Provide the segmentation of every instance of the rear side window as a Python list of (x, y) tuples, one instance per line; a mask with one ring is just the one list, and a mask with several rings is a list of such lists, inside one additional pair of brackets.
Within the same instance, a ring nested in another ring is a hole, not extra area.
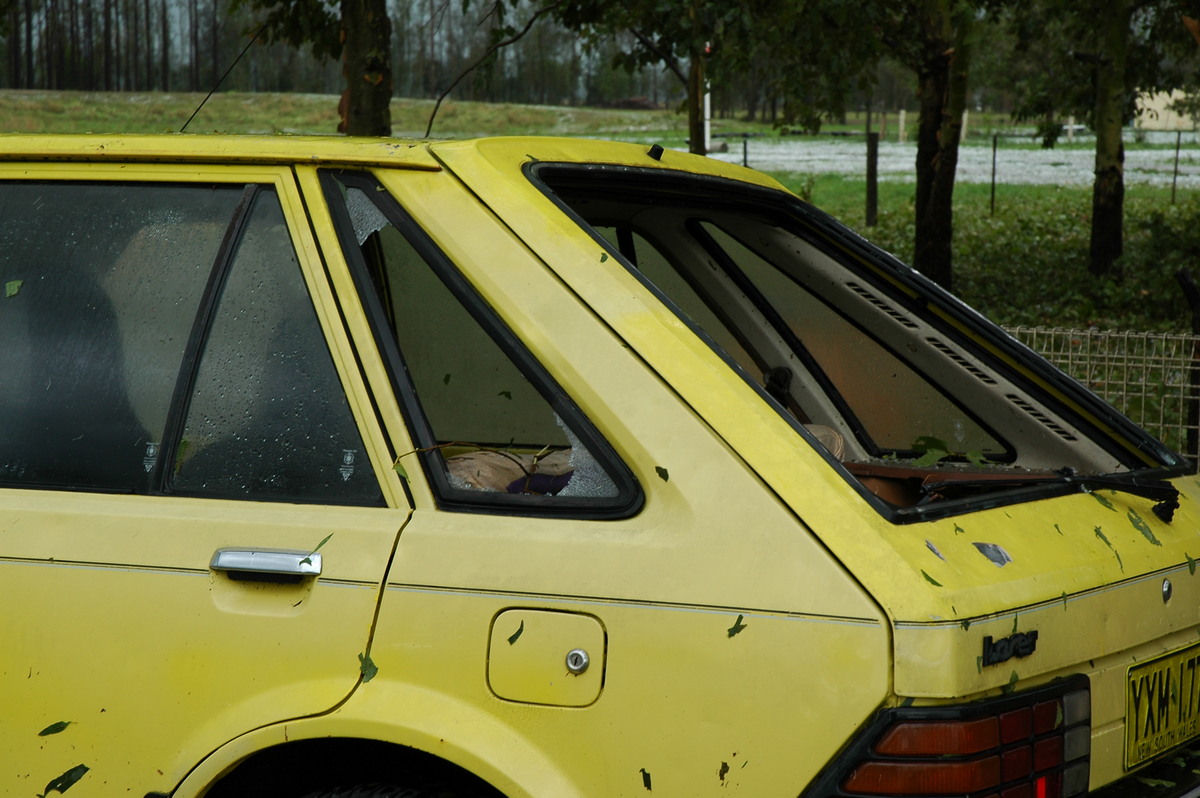
[(0, 182), (0, 402), (0, 483), (19, 486), (144, 493), (178, 492), (221, 497), (318, 502), (379, 503), (380, 494), (314, 312), (276, 194), (271, 187), (237, 185), (47, 182)]
[(327, 194), (340, 225), (343, 243), (385, 352), (390, 357), (422, 461), (444, 507), (605, 517), (634, 511), (641, 499), (634, 480), (610, 447), (563, 392), (478, 297), (439, 250), (370, 177), (357, 174), (325, 175)]
[(160, 455), (168, 410), (195, 317), (226, 229), (240, 201), (241, 187), (122, 186), (107, 184), (13, 182), (0, 185), (0, 342), (0, 480), (12, 484), (137, 491), (149, 490)]

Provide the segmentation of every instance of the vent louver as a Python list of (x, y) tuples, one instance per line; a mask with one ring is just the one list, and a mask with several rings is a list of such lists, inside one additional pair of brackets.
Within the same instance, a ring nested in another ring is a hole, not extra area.
[(927, 337), (926, 342), (962, 368), (982, 382), (989, 385), (995, 385), (996, 381), (989, 375), (937, 338)]
[(1007, 394), (1006, 398), (1060, 437), (1067, 441), (1075, 441), (1078, 439), (1068, 431), (1031, 405), (1019, 396)]
[(917, 329), (918, 325), (905, 314), (891, 306), (868, 291), (857, 283), (851, 282), (845, 284), (856, 294), (897, 322), (908, 329)]

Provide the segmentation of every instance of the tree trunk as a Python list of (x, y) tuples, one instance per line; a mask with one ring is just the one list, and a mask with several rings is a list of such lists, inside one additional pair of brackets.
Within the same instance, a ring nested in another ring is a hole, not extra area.
[(949, 2), (935, 2), (926, 20), (926, 58), (918, 69), (919, 125), (916, 171), (916, 205), (914, 266), (932, 280), (948, 290), (952, 289), (953, 192), (964, 110), (966, 105), (970, 52), (968, 40), (971, 18), (969, 11), (952, 15)]
[(160, 28), (161, 32), (160, 53), (161, 89), (165, 92), (170, 90), (170, 62), (169, 51), (170, 35), (167, 9), (163, 6), (160, 10)]
[(25, 61), (24, 83), (22, 87), (30, 89), (35, 88), (35, 81), (33, 21), (33, 10), (31, 0), (24, 0), (24, 35), (25, 49), (24, 53)]
[(705, 143), (704, 97), (706, 92), (705, 61), (703, 53), (693, 53), (689, 63), (687, 92), (688, 134), (689, 152), (701, 155), (707, 155)]
[(1124, 192), (1123, 169), (1124, 155), (1122, 132), (1126, 102), (1126, 65), (1133, 0), (1109, 0), (1106, 11), (1096, 19), (1102, 26), (1102, 52), (1105, 60), (1097, 66), (1095, 105), (1093, 123), (1096, 135), (1095, 170), (1091, 232), (1089, 270), (1094, 276), (1116, 275), (1116, 262), (1123, 252), (1123, 206)]
[(188, 9), (190, 45), (189, 90), (195, 92), (200, 91), (200, 74), (199, 31), (199, 15), (198, 0), (189, 0)]
[(392, 92), (390, 19), (387, 17), (387, 0), (341, 0), (341, 18), (343, 29), (343, 74), (346, 84), (342, 100), (342, 120), (338, 131), (357, 136), (388, 136), (392, 134), (390, 110)]
[(23, 45), (21, 12), (18, 4), (14, 3), (9, 6), (8, 11), (9, 46), (8, 50), (9, 64), (9, 87), (19, 89), (25, 86), (22, 72), (23, 64)]

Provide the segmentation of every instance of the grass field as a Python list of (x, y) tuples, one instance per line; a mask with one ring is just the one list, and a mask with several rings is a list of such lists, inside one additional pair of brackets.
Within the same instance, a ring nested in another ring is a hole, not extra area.
[[(1091, 193), (1087, 186), (999, 185), (994, 216), (990, 211), (991, 191), (988, 185), (960, 183), (955, 190), (955, 293), (1002, 323), (1189, 331), (1191, 321), (1173, 276), (1181, 266), (1200, 266), (1192, 261), (1200, 249), (1200, 204), (1195, 191), (1183, 191), (1172, 205), (1169, 188), (1130, 184), (1126, 193), (1126, 246), (1121, 279), (1094, 280), (1086, 273)], [(200, 93), (112, 94), (1, 91), (0, 96), (0, 133), (161, 133), (178, 131), (204, 98)], [(441, 107), (432, 135), (439, 138), (509, 134), (549, 134), (660, 142), (667, 147), (682, 147), (686, 136), (684, 115), (666, 110), (640, 111), (449, 102)], [(337, 126), (336, 97), (327, 95), (222, 93), (214, 95), (187, 128), (189, 133), (333, 134)], [(905, 260), (912, 258), (913, 184), (889, 180), (879, 184), (879, 225), (865, 230), (865, 181), (850, 175), (778, 173), (777, 179)], [(434, 103), (428, 100), (395, 99), (391, 108), (396, 135), (423, 136)], [(744, 132), (767, 138), (779, 135), (767, 124), (717, 118), (713, 123), (714, 136)], [(1008, 123), (1001, 117), (974, 118), (969, 146), (990, 147), (990, 132)], [(861, 132), (864, 118), (852, 116), (830, 133)], [(1005, 147), (1026, 146), (1020, 139), (1008, 137)], [(1129, 141), (1126, 148), (1158, 146)], [(895, 135), (896, 116), (890, 116), (891, 135)]]

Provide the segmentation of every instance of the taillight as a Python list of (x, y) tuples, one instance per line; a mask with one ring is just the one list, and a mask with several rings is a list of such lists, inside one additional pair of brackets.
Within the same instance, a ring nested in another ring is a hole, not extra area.
[(809, 796), (967, 796), (974, 798), (1069, 798), (1087, 793), (1090, 743), (1090, 695), (1086, 677), (1076, 677), (1048, 687), (968, 705), (949, 707), (901, 708), (886, 711), (804, 795)]

